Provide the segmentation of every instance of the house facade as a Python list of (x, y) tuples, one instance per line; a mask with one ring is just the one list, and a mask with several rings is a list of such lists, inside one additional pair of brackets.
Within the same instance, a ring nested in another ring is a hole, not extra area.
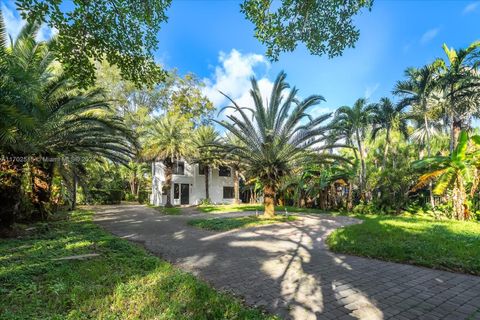
[[(172, 179), (171, 200), (173, 205), (196, 205), (206, 198), (205, 185), (205, 171), (203, 166), (198, 164), (191, 164), (183, 160), (175, 162)], [(217, 168), (210, 167), (209, 174), (209, 194), (211, 202), (218, 204), (224, 204), (233, 203), (234, 199), (234, 182), (233, 173), (230, 167), (224, 166)], [(150, 198), (150, 204), (159, 206), (165, 205), (167, 197), (164, 187), (166, 178), (165, 175), (165, 165), (161, 162), (154, 162), (152, 165), (152, 192)]]

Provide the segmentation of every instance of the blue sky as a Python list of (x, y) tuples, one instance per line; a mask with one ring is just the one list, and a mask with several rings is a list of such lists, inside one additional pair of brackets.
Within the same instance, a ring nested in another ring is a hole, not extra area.
[[(168, 68), (177, 68), (181, 74), (193, 72), (207, 83), (206, 93), (219, 107), (226, 102), (218, 95), (217, 90), (222, 90), (243, 103), (248, 104), (249, 77), (254, 75), (261, 80), (261, 89), (267, 92), (279, 71), (284, 70), (288, 75), (287, 80), (300, 89), (300, 95), (305, 97), (311, 94), (322, 94), (327, 101), (314, 112), (333, 110), (342, 105), (351, 105), (358, 97), (368, 97), (372, 102), (383, 96), (389, 96), (395, 82), (403, 77), (403, 70), (410, 66), (420, 66), (444, 56), (441, 47), (444, 42), (456, 48), (466, 46), (476, 40), (480, 40), (480, 2), (464, 1), (388, 1), (376, 0), (371, 12), (365, 11), (355, 18), (356, 25), (360, 28), (361, 36), (355, 48), (346, 50), (343, 56), (331, 59), (311, 55), (300, 45), (295, 52), (281, 55), (279, 61), (270, 62), (263, 55), (265, 49), (253, 36), (253, 25), (243, 17), (239, 10), (239, 1), (174, 0), (168, 12), (169, 20), (158, 35), (160, 43), (155, 57)], [(7, 21), (7, 27), (14, 31), (16, 12), (5, 12), (13, 7), (11, 0), (2, 0), (2, 11), (12, 16)]]

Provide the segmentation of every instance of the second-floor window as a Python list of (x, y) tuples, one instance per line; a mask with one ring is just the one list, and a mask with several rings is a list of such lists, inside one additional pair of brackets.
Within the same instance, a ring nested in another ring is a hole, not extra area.
[(205, 175), (205, 166), (203, 164), (199, 164), (199, 175)]
[(229, 167), (225, 166), (220, 166), (219, 169), (219, 176), (228, 177), (232, 176), (231, 175), (231, 171)]
[(178, 162), (174, 163), (173, 170), (173, 174), (180, 175), (185, 175), (185, 163), (182, 161), (176, 161)]

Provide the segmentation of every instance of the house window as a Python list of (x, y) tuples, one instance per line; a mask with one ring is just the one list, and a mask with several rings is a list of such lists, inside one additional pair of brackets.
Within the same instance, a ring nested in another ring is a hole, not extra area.
[(174, 185), (174, 199), (179, 199), (180, 197), (180, 185), (176, 183)]
[(234, 197), (234, 188), (232, 187), (223, 187), (223, 198), (226, 199), (233, 199)]
[(231, 171), (229, 167), (225, 166), (220, 166), (219, 169), (219, 176), (228, 177), (232, 176), (231, 175)]
[(173, 174), (180, 175), (184, 175), (185, 173), (185, 165), (183, 161), (178, 161), (174, 164), (173, 173)]
[(199, 164), (199, 175), (205, 175), (205, 166), (203, 164)]

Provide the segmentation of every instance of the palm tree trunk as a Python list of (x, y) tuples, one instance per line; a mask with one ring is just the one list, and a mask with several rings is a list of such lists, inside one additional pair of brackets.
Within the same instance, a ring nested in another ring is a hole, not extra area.
[(234, 168), (234, 204), (239, 204), (240, 202), (240, 198), (239, 200), (240, 195), (239, 176), (239, 172), (237, 168)]
[(205, 198), (208, 202), (209, 200), (209, 182), (210, 166), (206, 165), (204, 165), (205, 181)]
[(172, 207), (171, 196), (172, 177), (173, 175), (173, 166), (174, 164), (172, 160), (168, 158), (164, 161), (165, 167), (165, 176), (166, 178), (165, 183), (166, 199), (167, 197), (165, 207)]
[(77, 190), (78, 178), (76, 173), (74, 170), (73, 175), (72, 193), (72, 197), (71, 208), (69, 209), (73, 210), (76, 208), (77, 198)]
[[(428, 120), (426, 113), (424, 115), (424, 122), (426, 133), (427, 139), (426, 143), (427, 151), (427, 156), (429, 157), (431, 156), (430, 133), (429, 127)], [(429, 188), (429, 196), (430, 204), (432, 207), (433, 209), (435, 206), (435, 202), (433, 194), (433, 185), (431, 181), (429, 184), (428, 190)]]
[(53, 179), (53, 174), (54, 166), (53, 162), (41, 160), (36, 161), (32, 162), (32, 203), (35, 210), (34, 215), (34, 219), (39, 220), (45, 220), (49, 213), (49, 207), (51, 192), (51, 187)]
[(353, 185), (352, 181), (349, 181), (348, 194), (347, 210), (350, 211), (353, 209)]
[(274, 186), (270, 185), (265, 185), (264, 188), (264, 208), (265, 206), (264, 212), (264, 216), (266, 217), (270, 217), (270, 218), (275, 216), (275, 207), (274, 202), (275, 190)]
[(0, 159), (0, 212), (0, 227), (8, 228), (15, 222), (21, 200), (21, 179), (23, 172), (23, 163), (13, 160), (8, 160), (8, 154), (6, 159)]
[(386, 131), (386, 141), (385, 145), (383, 158), (382, 163), (382, 168), (385, 168), (390, 144), (390, 128), (387, 128)]
[(365, 194), (366, 174), (366, 166), (364, 158), (363, 146), (360, 137), (359, 130), (357, 127), (356, 132), (356, 136), (359, 152), (361, 164), (360, 185), (360, 191), (361, 197), (364, 201), (365, 199)]

